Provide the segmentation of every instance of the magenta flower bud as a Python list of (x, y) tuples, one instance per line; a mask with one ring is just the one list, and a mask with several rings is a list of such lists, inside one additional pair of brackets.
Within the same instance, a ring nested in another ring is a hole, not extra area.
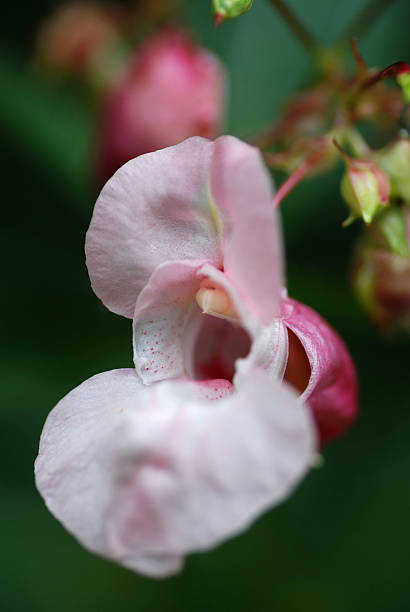
[(221, 65), (215, 57), (192, 41), (187, 33), (179, 29), (166, 28), (144, 42), (136, 51), (124, 73), (107, 95), (101, 117), (97, 164), (98, 179), (102, 184), (123, 164), (136, 156), (175, 144), (195, 135), (214, 138), (220, 130), (223, 114), (225, 91), (225, 76)]

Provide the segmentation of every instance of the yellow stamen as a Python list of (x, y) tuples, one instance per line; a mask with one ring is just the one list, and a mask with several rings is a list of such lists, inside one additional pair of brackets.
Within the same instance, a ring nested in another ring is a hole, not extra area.
[(238, 319), (238, 316), (232, 303), (229, 297), (225, 291), (219, 288), (209, 287), (201, 287), (196, 294), (196, 300), (203, 313), (222, 317)]

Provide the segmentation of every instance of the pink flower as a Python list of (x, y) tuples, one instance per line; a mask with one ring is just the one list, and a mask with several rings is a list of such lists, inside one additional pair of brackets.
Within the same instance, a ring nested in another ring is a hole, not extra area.
[[(248, 527), (259, 514), (283, 500), (310, 468), (316, 446), (316, 428), (311, 417), (313, 411), (323, 440), (336, 434), (352, 418), (355, 408), (355, 383), (353, 366), (341, 340), (313, 311), (285, 297), (283, 292), (281, 238), (272, 204), (271, 181), (258, 150), (229, 136), (213, 142), (194, 137), (180, 144), (130, 161), (107, 183), (97, 202), (86, 240), (87, 263), (94, 290), (109, 309), (133, 319), (134, 369), (102, 373), (83, 383), (60, 402), (47, 419), (36, 464), (37, 485), (52, 513), (89, 549), (137, 571), (156, 577), (178, 572), (187, 553), (207, 549)], [(280, 381), (286, 371), (288, 379), (303, 392), (301, 397)]]
[(164, 29), (141, 44), (136, 50), (124, 73), (106, 97), (100, 122), (100, 138), (97, 165), (99, 179), (103, 184), (125, 162), (138, 155), (176, 144), (189, 137), (197, 135), (214, 139), (220, 130), (223, 113), (225, 90), (225, 77), (221, 65), (215, 57), (192, 41), (188, 34), (180, 29)]

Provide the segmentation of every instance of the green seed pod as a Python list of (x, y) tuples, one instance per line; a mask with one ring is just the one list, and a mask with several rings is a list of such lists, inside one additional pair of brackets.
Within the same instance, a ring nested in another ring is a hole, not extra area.
[(234, 18), (239, 16), (250, 9), (253, 3), (253, 0), (213, 0), (212, 3), (214, 16), (217, 23), (221, 23), (223, 20), (228, 19)]

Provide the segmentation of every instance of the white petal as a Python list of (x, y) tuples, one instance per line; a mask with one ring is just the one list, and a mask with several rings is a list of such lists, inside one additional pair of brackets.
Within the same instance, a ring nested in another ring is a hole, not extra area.
[(181, 555), (133, 555), (119, 559), (114, 555), (107, 540), (106, 513), (115, 498), (117, 483), (111, 478), (116, 458), (115, 446), (118, 441), (128, 413), (138, 405), (138, 396), (143, 386), (132, 369), (123, 369), (103, 373), (90, 378), (68, 394), (49, 414), (42, 433), (39, 452), (35, 465), (36, 485), (53, 515), (87, 548), (93, 552), (145, 574), (157, 576), (165, 576), (179, 570), (182, 564)]
[(44, 428), (36, 468), (37, 485), (51, 511), (88, 549), (137, 571), (156, 576), (167, 575), (180, 569), (184, 554), (209, 547), (244, 529), (262, 512), (286, 497), (309, 468), (315, 444), (314, 429), (307, 409), (285, 386), (272, 383), (266, 374), (256, 371), (244, 383), (240, 392), (232, 394), (232, 386), (225, 381), (209, 381), (205, 383), (170, 381), (143, 387), (132, 370), (119, 370), (98, 375), (81, 385), (60, 402), (50, 415)]
[(179, 382), (164, 382), (148, 387), (146, 396), (155, 394), (154, 409), (147, 407), (133, 413), (122, 438), (120, 454), (125, 460), (117, 464), (119, 470), (116, 481), (120, 483), (110, 517), (111, 546), (121, 557), (137, 550), (176, 555), (206, 549), (243, 530), (260, 514), (286, 497), (310, 467), (315, 445), (315, 435), (309, 412), (285, 386), (272, 383), (264, 373), (255, 371), (239, 392), (213, 403), (196, 398), (199, 383)]

